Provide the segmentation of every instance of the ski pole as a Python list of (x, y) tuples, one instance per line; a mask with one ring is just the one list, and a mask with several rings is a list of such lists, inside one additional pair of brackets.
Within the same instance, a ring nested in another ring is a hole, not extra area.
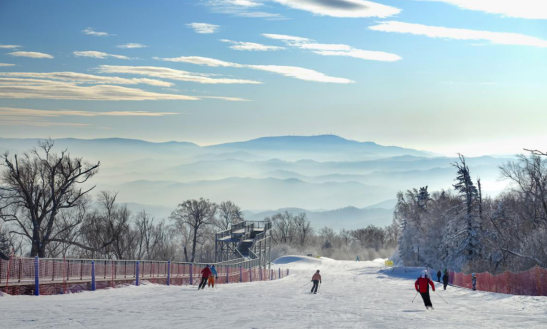
[(418, 293), (417, 291), (416, 294), (413, 299), (412, 302), (413, 303)]
[(436, 292), (438, 291), (435, 291), (438, 296), (444, 301), (448, 304), (448, 303), (445, 299), (441, 297), (441, 295)]
[(302, 288), (306, 286), (308, 284), (312, 282), (309, 282), (307, 283), (301, 287), (299, 288)]

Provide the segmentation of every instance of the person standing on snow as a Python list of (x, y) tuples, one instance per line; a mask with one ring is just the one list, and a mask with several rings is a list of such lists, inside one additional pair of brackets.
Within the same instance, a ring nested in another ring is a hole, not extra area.
[(218, 274), (216, 269), (214, 264), (213, 266), (212, 264), (211, 270), (211, 274), (208, 279), (208, 287), (211, 286), (214, 288), (215, 283), (215, 279), (219, 278), (218, 277)]
[(441, 275), (442, 275), (440, 270), (439, 269), (437, 273), (437, 277), (439, 284), (441, 282), (440, 279), (441, 279)]
[(446, 288), (449, 282), (449, 275), (447, 269), (445, 269), (443, 277), (443, 285), (445, 291), (446, 289)]
[(472, 290), (475, 291), (476, 291), (476, 284), (477, 280), (475, 274), (476, 273), (472, 273)]
[(322, 279), (321, 278), (320, 272), (318, 269), (314, 275), (313, 275), (311, 280), (313, 283), (312, 290), (311, 288), (311, 293), (312, 293), (316, 294), (317, 292), (318, 286)]
[(207, 283), (208, 278), (212, 275), (211, 269), (210, 268), (208, 264), (201, 272), (202, 276), (201, 281), (198, 287), (198, 291), (200, 289), (204, 289), (204, 288)]
[(431, 285), (433, 291), (435, 291), (435, 286), (433, 282), (427, 276), (425, 270), (422, 274), (421, 277), (416, 280), (415, 284), (415, 288), (417, 292), (419, 292), (423, 300), (426, 307), (426, 309), (433, 309), (429, 293), (429, 285)]

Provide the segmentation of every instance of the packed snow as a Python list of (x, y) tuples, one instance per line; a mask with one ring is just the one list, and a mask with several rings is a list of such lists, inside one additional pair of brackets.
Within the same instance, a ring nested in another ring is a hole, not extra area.
[[(201, 291), (192, 286), (162, 286), (153, 284), (65, 295), (47, 296), (0, 296), (1, 328), (188, 328), (398, 328), (547, 328), (547, 297), (515, 296), (471, 291), (466, 289), (449, 287), (443, 292), (441, 285), (437, 284), (438, 293), (430, 293), (435, 310), (427, 312), (419, 296), (412, 302), (415, 295), (414, 280), (420, 272), (392, 271), (383, 267), (383, 260), (366, 262), (344, 261), (296, 256), (280, 258), (275, 267), (290, 268), (290, 276), (277, 281), (222, 285)], [(323, 282), (317, 295), (310, 294), (312, 274), (320, 269)]]

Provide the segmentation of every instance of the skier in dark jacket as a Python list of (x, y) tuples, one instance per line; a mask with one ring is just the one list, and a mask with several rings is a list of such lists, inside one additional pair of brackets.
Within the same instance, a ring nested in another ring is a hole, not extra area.
[(443, 277), (443, 285), (445, 291), (446, 289), (446, 288), (449, 282), (449, 275), (447, 270), (445, 269)]
[(433, 291), (435, 291), (435, 286), (433, 282), (427, 276), (425, 270), (422, 274), (421, 277), (416, 280), (415, 284), (415, 288), (417, 292), (419, 292), (423, 300), (426, 307), (426, 309), (433, 309), (433, 308), (429, 293), (429, 285), (431, 285)]
[(476, 284), (477, 280), (475, 274), (476, 273), (472, 273), (472, 290), (475, 291), (476, 289)]
[(439, 283), (441, 282), (441, 274), (442, 276), (441, 270), (438, 270), (437, 274), (437, 278)]
[(201, 272), (202, 276), (201, 281), (198, 287), (198, 291), (200, 289), (204, 289), (210, 275), (211, 277), (212, 273), (211, 270), (208, 264)]

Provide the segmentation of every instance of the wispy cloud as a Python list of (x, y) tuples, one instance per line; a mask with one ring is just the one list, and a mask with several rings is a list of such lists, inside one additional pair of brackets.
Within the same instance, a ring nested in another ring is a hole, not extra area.
[(234, 16), (252, 18), (263, 18), (269, 20), (275, 20), (286, 19), (282, 15), (275, 13), (268, 12), (257, 10), (255, 9), (263, 7), (263, 1), (261, 0), (256, 1), (246, 0), (204, 0), (203, 3), (209, 7), (213, 12), (234, 15)]
[(206, 97), (158, 93), (146, 91), (141, 89), (110, 85), (106, 85), (82, 86), (75, 82), (71, 82), (51, 80), (11, 78), (4, 78), (0, 77), (0, 98), (39, 99), (79, 100), (96, 101), (133, 101), (156, 100), (200, 100), (210, 98), (214, 98), (229, 101), (246, 101), (248, 100), (236, 97), (212, 96)]
[(99, 73), (116, 74), (124, 74), (143, 75), (158, 78), (171, 80), (193, 82), (205, 84), (261, 84), (261, 82), (252, 80), (236, 79), (218, 78), (205, 74), (195, 73), (179, 70), (164, 67), (146, 66), (120, 66), (102, 65), (97, 68)]
[(507, 17), (530, 19), (547, 19), (547, 3), (542, 0), (520, 0), (516, 1), (506, 0), (420, 0), (423, 1), (427, 1), (442, 2), (457, 6), (462, 9), (480, 11), (492, 14), (498, 14)]
[(85, 57), (101, 59), (105, 59), (110, 57), (113, 58), (129, 60), (130, 58), (126, 56), (120, 55), (110, 54), (102, 52), (96, 51), (74, 51), (73, 54), (78, 57)]
[(331, 83), (340, 83), (342, 84), (353, 83), (353, 81), (348, 79), (343, 78), (331, 77), (319, 72), (309, 69), (291, 66), (265, 65), (249, 65), (223, 61), (221, 60), (210, 58), (194, 56), (188, 56), (190, 57), (167, 58), (160, 59), (166, 61), (181, 62), (212, 67), (223, 67), (246, 68), (280, 74), (281, 75), (307, 81)]
[(229, 62), (211, 58), (196, 56), (180, 56), (182, 57), (170, 58), (154, 58), (159, 60), (173, 62), (180, 62), (212, 67), (236, 67), (240, 68), (245, 67), (245, 65)]
[(294, 47), (311, 51), (314, 53), (325, 56), (341, 56), (350, 57), (367, 60), (384, 61), (391, 62), (399, 60), (403, 58), (395, 54), (384, 52), (357, 49), (345, 44), (327, 44), (317, 43), (311, 39), (301, 37), (275, 34), (264, 34), (262, 35), (268, 38), (283, 41), (288, 46)]
[(28, 84), (33, 84), (37, 83), (36, 81), (40, 82), (40, 80), (29, 80), (29, 78), (34, 79), (47, 79), (78, 83), (79, 84), (119, 84), (126, 85), (145, 84), (153, 86), (166, 87), (170, 87), (174, 84), (172, 83), (154, 79), (142, 78), (134, 78), (130, 79), (108, 76), (103, 76), (80, 73), (72, 72), (42, 72), (38, 73), (32, 72), (0, 72), (0, 77), (23, 78), (16, 81), (12, 81), (9, 83)]
[(273, 51), (286, 49), (283, 47), (265, 45), (257, 43), (247, 42), (234, 41), (226, 39), (221, 39), (220, 41), (233, 44), (229, 47), (230, 49), (241, 51)]
[(460, 40), (478, 40), (487, 41), (492, 44), (505, 45), (511, 45), (528, 46), (544, 48), (547, 47), (547, 41), (539, 38), (521, 34), (513, 33), (497, 32), (463, 29), (432, 26), (394, 21), (385, 21), (377, 25), (369, 27), (369, 29), (377, 31), (414, 34), (426, 36), (432, 38), (442, 38)]
[(85, 29), (81, 32), (87, 35), (97, 36), (101, 37), (106, 36), (110, 36), (112, 35), (106, 32), (103, 32), (95, 31), (95, 29), (91, 27), (89, 27)]
[(334, 1), (330, 0), (273, 0), (273, 1), (294, 9), (304, 10), (322, 16), (345, 17), (378, 17), (383, 18), (398, 14), (402, 11), (397, 8), (369, 1), (359, 0), (338, 0)]
[(8, 67), (15, 66), (15, 64), (5, 63), (0, 63), (0, 67)]
[(289, 66), (265, 65), (249, 65), (248, 67), (256, 70), (260, 70), (279, 74), (285, 76), (307, 81), (330, 83), (344, 84), (353, 83), (354, 81), (345, 78), (341, 78), (328, 76), (322, 73), (309, 69), (299, 67)]
[(0, 107), (0, 117), (8, 118), (11, 117), (55, 117), (70, 116), (87, 117), (110, 116), (118, 116), (125, 117), (129, 116), (144, 117), (158, 117), (172, 115), (176, 115), (179, 113), (171, 112), (160, 112), (138, 111), (107, 111), (103, 112), (91, 111), (65, 110), (41, 110), (21, 108)]
[(18, 51), (14, 52), (8, 53), (8, 55), (19, 57), (38, 58), (43, 58), (51, 59), (55, 58), (51, 55), (44, 53), (39, 52), (21, 51)]
[(71, 127), (84, 128), (90, 126), (89, 124), (83, 123), (58, 122), (45, 121), (41, 121), (40, 118), (18, 117), (13, 117), (9, 118), (3, 118), (0, 122), (0, 126), (22, 126), (45, 127), (52, 127), (56, 126)]
[(249, 100), (237, 97), (233, 97), (215, 96), (200, 96), (200, 98), (205, 99), (215, 99), (227, 101), (235, 101), (239, 102), (244, 101), (249, 101)]
[(12, 49), (19, 48), (22, 46), (16, 45), (6, 45), (0, 44), (0, 49)]
[(71, 83), (46, 80), (42, 80), (40, 84), (32, 85), (6, 85), (0, 84), (0, 97), (5, 98), (34, 99), (53, 99), (76, 100), (111, 101), (133, 101), (156, 100), (197, 100), (200, 98), (191, 96), (159, 93), (145, 91), (140, 89), (109, 85), (81, 86)]
[(196, 33), (205, 34), (209, 34), (216, 33), (220, 27), (220, 26), (212, 24), (204, 23), (191, 23), (187, 24), (187, 26), (193, 29)]
[(117, 48), (126, 49), (134, 49), (143, 48), (147, 48), (148, 46), (138, 43), (129, 43), (122, 45), (118, 45)]

